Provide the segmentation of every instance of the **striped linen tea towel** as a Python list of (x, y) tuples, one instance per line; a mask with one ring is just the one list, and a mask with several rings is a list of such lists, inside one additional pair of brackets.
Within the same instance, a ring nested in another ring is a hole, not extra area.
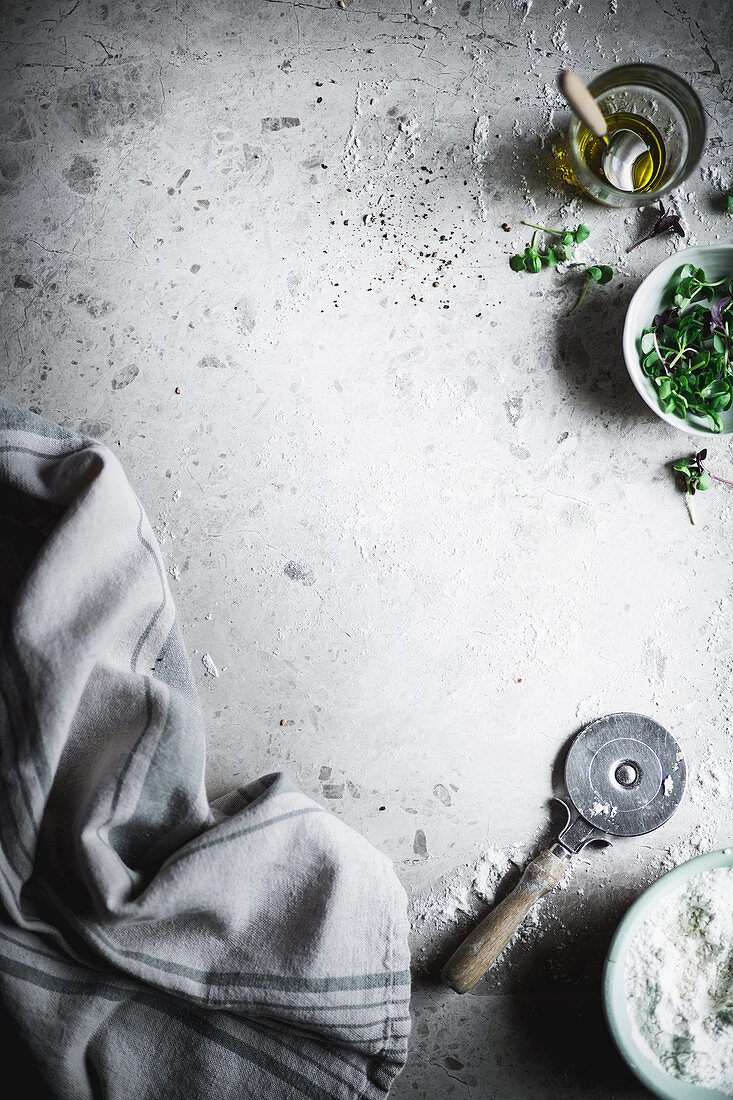
[(0, 399), (0, 986), (6, 1034), (14, 1035), (13, 1050), (49, 1096), (73, 1100), (185, 1100), (243, 1098), (335, 1100), (384, 1097), (405, 1061), (409, 1028), (409, 963), (406, 900), (389, 861), (339, 820), (274, 773), (209, 804), (204, 783), (204, 736), (198, 703), (159, 549), (145, 514), (112, 452)]

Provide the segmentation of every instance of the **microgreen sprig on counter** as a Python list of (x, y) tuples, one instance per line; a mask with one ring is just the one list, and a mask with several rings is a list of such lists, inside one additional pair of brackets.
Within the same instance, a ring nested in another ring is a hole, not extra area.
[(705, 419), (714, 432), (721, 432), (724, 426), (721, 413), (729, 409), (733, 401), (733, 279), (728, 293), (708, 305), (716, 291), (726, 280), (708, 281), (702, 269), (687, 263), (681, 268), (674, 286), (674, 305), (655, 316), (651, 325), (644, 329), (640, 340), (642, 372), (658, 387), (658, 401), (662, 411), (684, 419), (690, 414)]
[(522, 224), (539, 231), (552, 235), (561, 237), (563, 246), (570, 246), (581, 243), (588, 238), (590, 234), (590, 230), (581, 222), (574, 231), (561, 229), (561, 230), (550, 228), (523, 220)]
[[(587, 227), (581, 223), (574, 231), (553, 229), (523, 220), (523, 224), (535, 230), (531, 244), (525, 248), (524, 254), (516, 254), (509, 259), (510, 267), (515, 271), (525, 270), (531, 273), (538, 273), (543, 266), (556, 267), (558, 262), (572, 259), (574, 246), (587, 239), (590, 233)], [(559, 242), (542, 251), (537, 248), (537, 239), (540, 231), (560, 238)]]
[(673, 231), (680, 237), (685, 237), (685, 232), (681, 223), (680, 216), (665, 211), (663, 204), (659, 200), (658, 207), (659, 217), (650, 233), (644, 236), (628, 247), (625, 251), (628, 253), (643, 243), (657, 236)]
[(681, 459), (673, 464), (673, 469), (684, 476), (686, 484), (686, 489), (692, 496), (697, 491), (703, 491), (709, 488), (713, 480), (729, 486), (733, 488), (733, 482), (712, 473), (702, 465), (707, 456), (707, 448), (703, 448), (695, 454), (692, 459)]
[(695, 454), (692, 459), (681, 459), (673, 464), (673, 469), (682, 475), (685, 482), (685, 490), (692, 496), (697, 491), (704, 491), (710, 488), (711, 482), (711, 475), (702, 465), (702, 461), (707, 457), (707, 449), (703, 449)]
[(572, 315), (579, 307), (583, 301), (591, 284), (595, 282), (601, 285), (610, 282), (613, 277), (613, 269), (607, 265), (595, 265), (589, 266), (585, 264), (575, 264), (574, 266), (581, 266), (585, 268), (587, 275), (583, 289), (576, 303), (568, 312), (568, 316)]
[(685, 490), (688, 495), (688, 510), (691, 522), (695, 524), (695, 518), (691, 500), (697, 491), (705, 491), (710, 488), (713, 480), (733, 488), (733, 482), (712, 473), (704, 467), (703, 463), (707, 456), (707, 448), (703, 448), (695, 454), (692, 459), (681, 459), (673, 464), (673, 469), (681, 475), (685, 484)]
[[(543, 266), (553, 268), (560, 262), (572, 260), (575, 245), (583, 242), (589, 237), (590, 231), (583, 223), (579, 224), (575, 230), (555, 229), (523, 220), (523, 224), (535, 230), (531, 242), (525, 249), (523, 254), (515, 254), (508, 260), (513, 271), (527, 271), (533, 274), (539, 272)], [(574, 313), (582, 303), (592, 282), (602, 284), (609, 282), (613, 276), (613, 269), (606, 265), (590, 265), (583, 263), (575, 263), (570, 266), (586, 268), (587, 277), (579, 298), (567, 315)], [(536, 245), (540, 233), (548, 234), (559, 239), (543, 252)]]

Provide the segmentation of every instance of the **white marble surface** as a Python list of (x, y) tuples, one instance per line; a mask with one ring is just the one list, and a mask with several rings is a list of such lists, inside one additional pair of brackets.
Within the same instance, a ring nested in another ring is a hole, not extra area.
[[(2, 16), (3, 395), (110, 445), (123, 461), (158, 533), (201, 692), (207, 725), (211, 795), (262, 772), (283, 769), (391, 856), (416, 908), (414, 1030), (410, 1062), (394, 1091), (395, 1098), (631, 1100), (643, 1095), (612, 1050), (600, 1012), (599, 975), (608, 940), (626, 906), (663, 866), (732, 840), (730, 542), (733, 494), (720, 486), (699, 497), (694, 527), (668, 465), (695, 447), (645, 409), (626, 376), (619, 343), (626, 304), (644, 274), (677, 247), (732, 239), (723, 196), (732, 191), (730, 18), (723, 4), (669, 0), (505, 0), (345, 0), (345, 9), (329, 2), (5, 3)], [(586, 721), (619, 708), (649, 713), (674, 731), (689, 757), (690, 791), (678, 814), (652, 837), (588, 853), (568, 887), (543, 905), (537, 921), (475, 993), (459, 999), (436, 983), (440, 962), (482, 903), (470, 885), (487, 845), (497, 848), (488, 886), (506, 889), (518, 874), (506, 851), (520, 863), (548, 833), (562, 747)], [(688, 239), (664, 238), (623, 253), (655, 218), (596, 207), (562, 180), (553, 151), (568, 120), (553, 83), (563, 65), (588, 77), (622, 60), (657, 60), (682, 72), (704, 97), (710, 127), (703, 165), (675, 196)], [(571, 274), (517, 275), (506, 262), (530, 238), (520, 219), (591, 227), (580, 256), (614, 265), (617, 276), (568, 319), (579, 281)], [(721, 440), (710, 446), (710, 465), (731, 478), (733, 448)], [(220, 673), (206, 676), (205, 653)]]

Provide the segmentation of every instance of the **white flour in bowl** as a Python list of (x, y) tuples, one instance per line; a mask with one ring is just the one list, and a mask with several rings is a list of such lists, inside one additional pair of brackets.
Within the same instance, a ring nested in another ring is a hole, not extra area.
[(644, 922), (630, 946), (625, 973), (625, 984), (635, 1040), (640, 1049), (661, 1070), (684, 1081), (733, 1096), (733, 866), (703, 872), (665, 899)]

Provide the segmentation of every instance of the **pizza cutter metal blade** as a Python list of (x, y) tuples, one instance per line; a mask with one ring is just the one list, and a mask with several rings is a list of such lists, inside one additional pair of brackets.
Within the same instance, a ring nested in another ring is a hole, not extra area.
[(563, 877), (570, 857), (595, 840), (608, 840), (608, 836), (638, 836), (654, 830), (670, 818), (680, 804), (686, 784), (687, 773), (684, 756), (675, 738), (660, 724), (644, 715), (622, 712), (601, 717), (584, 728), (573, 740), (566, 758), (564, 774), (570, 805), (559, 799), (568, 817), (555, 842), (531, 861), (514, 890), (492, 910), (457, 949), (443, 968), (442, 980), (461, 994), (475, 986), (499, 955), (536, 901), (550, 891)]

